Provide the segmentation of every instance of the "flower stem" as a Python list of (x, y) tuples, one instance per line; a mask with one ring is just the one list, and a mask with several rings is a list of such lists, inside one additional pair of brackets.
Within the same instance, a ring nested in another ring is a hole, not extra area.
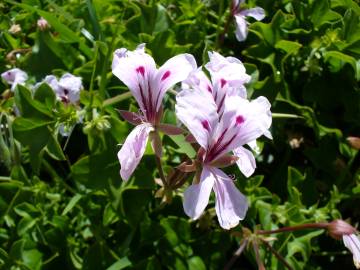
[(167, 184), (166, 178), (164, 174), (163, 168), (161, 163), (161, 159), (156, 155), (155, 156), (156, 163), (160, 178), (162, 180), (164, 187), (166, 187), (168, 183)]
[(273, 248), (268, 242), (262, 239), (261, 240), (266, 247), (272, 252), (279, 261), (283, 263), (286, 268), (290, 270), (294, 270), (293, 269), (290, 265), (280, 253), (278, 253), (278, 251)]
[(255, 242), (257, 241), (253, 241), (253, 248), (255, 253), (257, 265), (258, 265), (258, 269), (261, 270), (265, 270), (265, 267), (261, 259), (260, 254), (259, 247), (257, 243)]
[(244, 240), (241, 244), (239, 248), (236, 251), (228, 263), (225, 265), (224, 270), (228, 270), (232, 269), (233, 264), (235, 263), (238, 258), (242, 253), (246, 246), (248, 242), (247, 240)]
[(256, 231), (256, 234), (260, 235), (269, 234), (273, 234), (278, 233), (295, 231), (299, 230), (310, 229), (325, 229), (328, 227), (329, 223), (308, 223), (310, 224), (305, 224), (292, 226), (284, 227), (279, 229), (273, 230), (260, 230)]

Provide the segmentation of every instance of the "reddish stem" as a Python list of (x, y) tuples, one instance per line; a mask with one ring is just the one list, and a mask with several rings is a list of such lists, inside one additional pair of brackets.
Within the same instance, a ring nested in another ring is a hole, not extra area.
[(310, 224), (305, 224), (292, 226), (284, 227), (279, 229), (273, 230), (260, 230), (256, 231), (256, 234), (261, 235), (268, 234), (272, 234), (284, 232), (288, 232), (306, 229), (327, 229), (329, 223), (308, 223)]

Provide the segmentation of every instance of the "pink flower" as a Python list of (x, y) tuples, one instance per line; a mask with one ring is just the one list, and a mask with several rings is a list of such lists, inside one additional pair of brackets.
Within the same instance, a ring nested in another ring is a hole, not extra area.
[(234, 151), (238, 158), (237, 164), (242, 172), (246, 174), (254, 169), (255, 163), (252, 153), (242, 146), (265, 134), (271, 122), (270, 104), (265, 97), (259, 97), (251, 102), (239, 96), (225, 96), (223, 114), (219, 114), (217, 105), (209, 92), (190, 89), (185, 89), (177, 95), (176, 114), (179, 119), (189, 130), (201, 147), (202, 151), (199, 158), (202, 164), (202, 170), (199, 181), (186, 189), (184, 196), (184, 212), (193, 219), (198, 219), (208, 204), (210, 193), (213, 188), (216, 198), (216, 211), (220, 225), (225, 229), (229, 229), (237, 225), (245, 216), (248, 206), (245, 196), (238, 191), (231, 178), (217, 168), (225, 160), (235, 160), (227, 157), (229, 152)]
[(135, 51), (129, 51), (124, 48), (115, 50), (112, 66), (113, 74), (121, 80), (130, 90), (140, 106), (141, 114), (126, 112), (122, 112), (122, 116), (127, 120), (133, 124), (138, 125), (128, 136), (118, 154), (119, 161), (121, 165), (120, 176), (127, 181), (139, 163), (142, 156), (143, 156), (150, 132), (160, 128), (166, 129), (170, 132), (168, 126), (159, 124), (162, 112), (162, 100), (167, 90), (175, 84), (187, 78), (190, 72), (196, 68), (196, 63), (194, 57), (189, 54), (180, 54), (170, 59), (157, 69), (154, 60), (149, 54), (145, 53), (145, 44), (140, 44)]
[(247, 9), (243, 9), (239, 6), (245, 2), (245, 0), (233, 0), (232, 11), (233, 16), (234, 14), (236, 25), (236, 30), (235, 34), (238, 41), (243, 41), (246, 39), (248, 32), (248, 27), (249, 23), (246, 21), (246, 17), (250, 16), (257, 20), (257, 21), (261, 21), (265, 16), (265, 12), (262, 8), (258, 7)]
[(354, 234), (349, 234), (351, 235), (344, 235), (342, 236), (344, 244), (350, 251), (353, 255), (353, 259), (355, 267), (358, 269), (360, 269), (360, 241), (358, 237)]
[(81, 76), (80, 78), (69, 73), (65, 73), (59, 80), (53, 75), (47, 75), (42, 82), (35, 85), (35, 88), (39, 87), (39, 85), (45, 82), (52, 88), (56, 95), (59, 100), (66, 104), (70, 103), (73, 104), (77, 104), (80, 99), (80, 92), (83, 88)]
[(50, 28), (50, 26), (47, 20), (42, 17), (41, 18), (37, 20), (37, 24), (38, 28), (42, 31), (45, 31), (46, 29)]
[(204, 72), (199, 68), (190, 75), (188, 79), (184, 81), (184, 88), (191, 88), (211, 93), (217, 106), (219, 115), (221, 115), (224, 109), (224, 101), (226, 95), (233, 96), (240, 96), (246, 98), (246, 89), (244, 84), (249, 82), (251, 78), (246, 72), (245, 68), (241, 61), (233, 57), (224, 57), (216, 52), (209, 52), (209, 57), (210, 61), (205, 65), (211, 76), (211, 82)]
[(26, 80), (28, 79), (28, 77), (27, 73), (17, 68), (13, 68), (13, 69), (6, 71), (1, 74), (2, 79), (7, 83), (11, 85), (11, 91), (15, 91), (14, 90), (17, 84), (24, 85)]

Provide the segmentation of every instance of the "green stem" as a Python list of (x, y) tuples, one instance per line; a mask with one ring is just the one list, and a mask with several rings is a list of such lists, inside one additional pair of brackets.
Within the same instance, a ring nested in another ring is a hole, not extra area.
[(52, 167), (49, 163), (48, 161), (44, 160), (42, 161), (45, 168), (54, 180), (57, 183), (61, 185), (68, 191), (73, 194), (75, 194), (77, 193), (76, 190), (75, 190), (64, 181), (63, 180)]
[(155, 156), (156, 163), (160, 178), (162, 180), (164, 187), (166, 187), (168, 183), (167, 183), (164, 173), (163, 168), (161, 163), (161, 159), (156, 155)]
[(220, 0), (218, 13), (219, 15), (219, 17), (217, 25), (217, 33), (216, 48), (218, 49), (220, 45), (221, 31), (221, 25), (223, 17), (224, 7), (224, 0)]
[(96, 43), (95, 45), (95, 49), (94, 64), (92, 72), (92, 74), (89, 88), (90, 96), (90, 106), (89, 106), (91, 109), (93, 102), (93, 97), (94, 93), (93, 92), (93, 88), (95, 77), (96, 68), (97, 64), (98, 51), (98, 47)]
[(21, 193), (21, 189), (19, 189), (14, 196), (8, 206), (6, 210), (2, 216), (3, 217), (7, 215), (13, 207), (14, 204), (16, 200), (20, 194)]
[(305, 117), (293, 114), (279, 113), (272, 113), (272, 118), (295, 118), (300, 119), (298, 118), (303, 118)]
[(107, 106), (112, 105), (116, 103), (120, 102), (127, 99), (131, 97), (132, 95), (130, 91), (124, 93), (108, 99), (103, 102), (103, 106)]

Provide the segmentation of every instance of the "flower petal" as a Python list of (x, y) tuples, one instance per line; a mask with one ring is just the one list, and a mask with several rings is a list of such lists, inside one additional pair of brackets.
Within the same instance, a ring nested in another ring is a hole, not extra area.
[(256, 162), (254, 156), (251, 151), (250, 151), (245, 148), (240, 146), (240, 147), (237, 148), (233, 150), (234, 155), (238, 157), (239, 158), (236, 162), (241, 172), (247, 177), (251, 176), (254, 172), (256, 167)]
[(213, 92), (212, 84), (211, 82), (203, 71), (201, 67), (191, 72), (186, 80), (183, 81), (182, 85), (182, 89), (188, 89), (190, 88), (211, 93)]
[(225, 57), (216, 52), (208, 52), (210, 60), (205, 66), (209, 71), (213, 80), (224, 80), (229, 86), (234, 87), (239, 87), (239, 86), (249, 82), (251, 78), (246, 72), (245, 66), (243, 64), (240, 60), (234, 57)]
[(190, 186), (185, 190), (184, 195), (184, 200), (183, 205), (185, 213), (191, 218), (195, 220), (199, 218), (203, 212), (207, 205), (209, 200), (210, 194), (214, 184), (215, 179), (213, 175), (210, 170), (205, 166), (202, 171), (199, 184), (194, 184)]
[(237, 40), (240, 41), (240, 42), (245, 40), (247, 36), (248, 32), (247, 25), (247, 23), (244, 16), (240, 14), (236, 14), (235, 16), (236, 30), (235, 32)]
[(57, 95), (60, 94), (60, 88), (59, 83), (57, 79), (54, 75), (47, 75), (41, 83), (35, 84), (37, 85), (35, 87), (36, 89), (38, 84), (42, 84), (44, 82), (48, 84), (53, 90)]
[(153, 97), (157, 96), (159, 89), (158, 89), (152, 85), (156, 72), (156, 65), (153, 58), (144, 51), (144, 45), (142, 44), (134, 51), (129, 51), (125, 48), (117, 49), (114, 54), (112, 65), (112, 72), (117, 77), (127, 86), (134, 96), (143, 112), (145, 113), (151, 109), (154, 110), (154, 108), (150, 108), (150, 104), (153, 105)]
[(271, 106), (268, 100), (264, 97), (259, 97), (251, 102), (245, 99), (238, 97), (232, 97), (226, 100), (226, 104), (225, 108), (229, 111), (224, 113), (223, 119), (226, 113), (228, 113), (233, 117), (233, 110), (236, 110), (236, 116), (237, 118), (241, 117), (243, 121), (238, 127), (237, 133), (238, 135), (234, 141), (233, 145), (229, 145), (229, 150), (232, 150), (233, 146), (237, 147), (246, 144), (250, 143), (265, 134), (270, 134), (268, 130), (271, 125), (272, 119), (270, 108)]
[(239, 221), (244, 219), (248, 208), (247, 198), (238, 190), (233, 181), (225, 173), (220, 170), (216, 168), (212, 168), (211, 170), (215, 176), (216, 180), (215, 179), (214, 189), (216, 197), (216, 203), (215, 207), (218, 219), (221, 227), (225, 229), (229, 229), (234, 227), (238, 225)]
[(157, 85), (155, 86), (159, 88), (158, 96), (155, 99), (155, 103), (157, 111), (160, 106), (164, 95), (167, 90), (171, 87), (177, 83), (182, 81), (186, 79), (193, 70), (196, 70), (197, 66), (195, 58), (190, 54), (180, 54), (171, 58), (164, 63), (159, 69), (157, 73), (155, 81)]
[(212, 137), (213, 130), (217, 124), (218, 120), (217, 107), (211, 94), (207, 92), (203, 91), (198, 91), (189, 89), (185, 89), (178, 94), (176, 98), (177, 103), (175, 107), (177, 116), (180, 121), (186, 126), (199, 144), (206, 149)]
[(265, 17), (265, 12), (263, 8), (259, 7), (254, 7), (256, 8), (252, 8), (241, 11), (241, 14), (244, 16), (248, 16), (252, 17), (258, 21), (260, 21), (264, 19)]
[(118, 153), (118, 158), (121, 166), (120, 173), (123, 180), (128, 180), (132, 174), (139, 163), (144, 153), (148, 139), (150, 131), (154, 128), (149, 124), (146, 123), (141, 125), (136, 126), (131, 132), (126, 139), (122, 147)]
[(358, 237), (354, 234), (349, 234), (351, 235), (343, 235), (343, 241), (345, 246), (350, 250), (353, 255), (353, 260), (355, 265), (357, 269), (360, 269), (360, 241)]

